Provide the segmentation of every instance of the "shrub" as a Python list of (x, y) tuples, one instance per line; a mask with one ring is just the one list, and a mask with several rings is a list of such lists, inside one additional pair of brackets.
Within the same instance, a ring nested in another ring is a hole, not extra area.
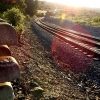
[(13, 25), (14, 26), (20, 25), (20, 22), (22, 24), (24, 20), (25, 16), (24, 17), (23, 12), (22, 14), (18, 8), (13, 8), (9, 10), (7, 10), (7, 11), (3, 13), (3, 18)]
[(22, 35), (24, 31), (24, 22), (25, 16), (24, 16), (22, 12), (21, 14), (21, 11), (17, 8), (13, 8), (11, 9), (10, 9), (3, 13), (3, 17), (6, 21), (14, 26), (15, 26), (16, 32), (17, 30), (18, 35)]
[(97, 22), (96, 23), (100, 22), (100, 17), (95, 17), (93, 20), (93, 22)]

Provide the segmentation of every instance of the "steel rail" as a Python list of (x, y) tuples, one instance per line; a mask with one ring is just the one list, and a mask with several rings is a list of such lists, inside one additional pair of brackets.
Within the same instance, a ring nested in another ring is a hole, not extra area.
[[(94, 36), (88, 35), (90, 34), (85, 34), (81, 32), (77, 32), (72, 30), (67, 30), (64, 28), (62, 28), (59, 26), (60, 27), (52, 26), (54, 28), (60, 30), (64, 32), (71, 32), (69, 33), (75, 34), (79, 36), (85, 37), (89, 39), (91, 39), (95, 41), (100, 42), (100, 38)], [(48, 25), (50, 28), (51, 26), (44, 22), (40, 20), (39, 21), (45, 25)]]
[[(57, 31), (54, 27), (48, 27), (50, 26), (42, 23), (40, 22), (42, 21), (37, 20), (36, 23), (38, 25), (42, 28), (47, 31), (53, 35), (54, 35), (58, 38), (63, 41), (71, 44), (74, 45), (74, 46), (79, 48), (80, 49), (84, 50), (84, 52), (86, 52), (90, 55), (94, 55), (94, 53), (96, 57), (100, 57), (100, 54), (99, 49), (97, 49), (91, 45), (90, 44), (86, 44), (86, 43), (80, 41), (80, 43), (77, 39), (76, 41), (75, 38), (72, 38), (77, 35), (71, 35), (70, 31), (69, 34), (65, 35), (66, 33), (66, 31), (65, 31), (61, 33), (59, 32), (58, 34)], [(84, 41), (84, 38), (82, 37), (77, 36), (78, 39), (82, 40), (83, 39)], [(96, 44), (94, 42), (91, 43)], [(86, 41), (88, 40), (86, 39), (85, 39)], [(91, 42), (91, 41), (92, 40), (88, 41)]]
[(79, 40), (80, 43), (80, 41), (90, 45), (94, 45), (94, 43), (96, 47), (99, 48), (98, 51), (100, 48), (100, 43), (97, 43), (99, 42), (92, 40), (94, 39), (89, 39), (75, 34), (73, 34), (69, 32), (62, 29), (60, 30), (57, 28), (49, 26), (42, 22), (39, 24), (43, 23), (45, 26), (45, 27), (49, 28), (49, 29), (54, 31), (65, 36), (71, 37), (77, 40)]

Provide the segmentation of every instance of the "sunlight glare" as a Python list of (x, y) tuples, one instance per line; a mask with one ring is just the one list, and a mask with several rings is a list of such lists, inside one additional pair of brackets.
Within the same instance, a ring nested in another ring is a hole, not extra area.
[(61, 17), (63, 21), (66, 17), (66, 14), (64, 12)]
[(99, 1), (100, 0), (47, 0), (45, 1), (54, 2), (67, 5), (71, 6), (80, 7), (87, 7), (96, 8), (100, 8)]

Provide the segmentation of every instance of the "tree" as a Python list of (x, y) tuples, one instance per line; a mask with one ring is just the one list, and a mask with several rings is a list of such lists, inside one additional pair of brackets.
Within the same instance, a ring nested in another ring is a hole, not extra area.
[(19, 9), (20, 9), (21, 12), (25, 13), (25, 10), (27, 6), (26, 7), (25, 0), (17, 0), (15, 7)]
[(35, 15), (37, 13), (38, 5), (38, 0), (25, 0), (25, 2), (27, 6), (25, 11), (27, 12), (25, 13), (31, 16)]
[(8, 10), (8, 9), (12, 9), (10, 8), (15, 7), (21, 10), (21, 12), (25, 12), (26, 4), (25, 5), (25, 0), (0, 0), (0, 12), (2, 13)]
[(47, 11), (45, 15), (45, 17), (55, 16), (54, 15), (52, 12), (48, 11)]
[(18, 39), (20, 43), (20, 38), (24, 32), (24, 22), (25, 16), (24, 15), (26, 6), (25, 1), (26, 0), (0, 0), (0, 14), (3, 14), (1, 15), (0, 16), (4, 19), (9, 23), (13, 25), (15, 27), (18, 34)]

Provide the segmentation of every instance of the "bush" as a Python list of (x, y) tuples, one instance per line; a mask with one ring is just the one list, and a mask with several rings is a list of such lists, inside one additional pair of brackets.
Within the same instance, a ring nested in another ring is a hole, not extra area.
[(100, 22), (100, 17), (95, 17), (93, 20), (93, 22), (97, 22), (96, 23)]
[(3, 13), (3, 18), (13, 25), (14, 26), (20, 25), (20, 22), (22, 24), (24, 20), (25, 16), (24, 17), (23, 12), (22, 14), (18, 8), (13, 8), (9, 10), (7, 10), (7, 11)]
[(24, 22), (25, 16), (24, 16), (22, 12), (21, 14), (21, 11), (17, 8), (13, 8), (11, 9), (10, 9), (3, 13), (3, 17), (6, 21), (14, 26), (15, 26), (16, 32), (17, 30), (18, 35), (22, 35), (24, 32)]

